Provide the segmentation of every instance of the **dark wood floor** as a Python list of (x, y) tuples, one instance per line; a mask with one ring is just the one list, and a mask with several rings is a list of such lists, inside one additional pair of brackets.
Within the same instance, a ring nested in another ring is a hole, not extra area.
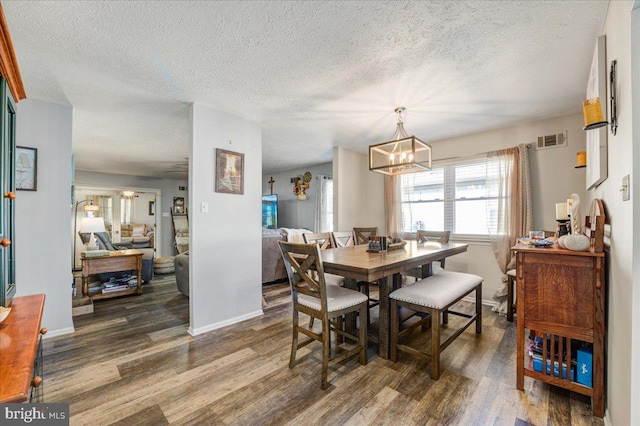
[(320, 388), (320, 344), (313, 344), (299, 351), (300, 361), (293, 370), (288, 368), (291, 337), (290, 297), (287, 283), (264, 286), (267, 303), (264, 316), (195, 337), (188, 336), (188, 299), (177, 292), (173, 276), (157, 276), (141, 295), (98, 301), (94, 313), (74, 318), (76, 333), (45, 340), (45, 402), (70, 402), (71, 424), (105, 425), (218, 424), (254, 425), (279, 424), (361, 425), (365, 424), (426, 425), (603, 425), (602, 420), (591, 416), (589, 398), (525, 378), (525, 392), (515, 390), (515, 326), (485, 308), (482, 336), (477, 336), (471, 327), (443, 352), (442, 365), (444, 370), (439, 381), (430, 380), (427, 363), (402, 353), (397, 363), (379, 359), (376, 345), (370, 345), (368, 366), (361, 366), (355, 357), (333, 366), (329, 372), (330, 387), (323, 392)]

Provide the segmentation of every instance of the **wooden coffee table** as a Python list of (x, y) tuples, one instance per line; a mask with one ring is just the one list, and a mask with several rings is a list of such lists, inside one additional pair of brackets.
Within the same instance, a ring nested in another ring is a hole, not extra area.
[(137, 271), (137, 286), (134, 288), (108, 293), (100, 293), (91, 295), (91, 299), (95, 300), (99, 299), (116, 297), (134, 294), (142, 295), (142, 259), (143, 253), (137, 250), (124, 250), (112, 251), (108, 256), (98, 257), (86, 257), (81, 253), (83, 283), (82, 290), (83, 297), (89, 297), (88, 286), (88, 279), (89, 275), (102, 273), (132, 270)]

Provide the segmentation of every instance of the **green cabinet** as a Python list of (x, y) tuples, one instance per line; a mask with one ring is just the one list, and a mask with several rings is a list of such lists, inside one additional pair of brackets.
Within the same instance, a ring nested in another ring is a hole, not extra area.
[(0, 78), (0, 187), (1, 191), (0, 214), (0, 305), (9, 306), (16, 291), (15, 280), (15, 200), (15, 152), (16, 148), (15, 141), (16, 117), (15, 103), (4, 78)]

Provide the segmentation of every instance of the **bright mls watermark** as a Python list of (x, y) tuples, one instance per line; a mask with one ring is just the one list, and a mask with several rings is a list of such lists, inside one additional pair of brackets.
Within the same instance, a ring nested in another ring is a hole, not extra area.
[(5, 425), (25, 425), (23, 424), (35, 425), (58, 426), (69, 426), (69, 404), (63, 403), (39, 404), (21, 403), (12, 403), (10, 404), (0, 404), (0, 424)]

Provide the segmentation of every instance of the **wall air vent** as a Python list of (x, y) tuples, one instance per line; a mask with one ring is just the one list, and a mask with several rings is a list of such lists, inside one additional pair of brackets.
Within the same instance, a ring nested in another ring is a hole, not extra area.
[(564, 132), (550, 135), (540, 136), (537, 139), (536, 150), (546, 149), (548, 148), (567, 147), (567, 131), (565, 130)]

